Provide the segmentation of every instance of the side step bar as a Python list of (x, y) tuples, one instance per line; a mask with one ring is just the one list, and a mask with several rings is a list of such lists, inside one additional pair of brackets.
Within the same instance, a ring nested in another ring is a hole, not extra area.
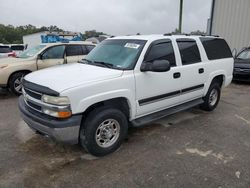
[(193, 107), (203, 103), (204, 101), (201, 99), (197, 99), (192, 101), (173, 107), (157, 112), (156, 112), (152, 114), (147, 115), (147, 116), (136, 119), (131, 122), (134, 127), (138, 127), (142, 126), (146, 124), (148, 124), (157, 120), (170, 115), (181, 111), (186, 110)]

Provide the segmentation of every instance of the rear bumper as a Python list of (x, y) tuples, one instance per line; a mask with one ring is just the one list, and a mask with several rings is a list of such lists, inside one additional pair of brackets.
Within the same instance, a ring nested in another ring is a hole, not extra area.
[(22, 95), (19, 99), (19, 108), (23, 119), (27, 124), (30, 128), (38, 132), (51, 138), (55, 141), (70, 144), (76, 144), (78, 143), (79, 133), (81, 122), (82, 116), (80, 115), (75, 115), (70, 118), (63, 120), (50, 119), (46, 116), (42, 117), (30, 112), (26, 106)]

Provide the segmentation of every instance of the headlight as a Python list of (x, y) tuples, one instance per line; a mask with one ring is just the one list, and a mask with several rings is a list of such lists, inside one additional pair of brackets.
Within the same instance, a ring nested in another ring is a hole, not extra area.
[(64, 105), (70, 105), (70, 101), (68, 97), (59, 97), (61, 96), (57, 97), (53, 96), (43, 95), (42, 97), (42, 101), (45, 103), (56, 105), (61, 105), (59, 106)]
[(43, 113), (44, 113), (51, 116), (59, 118), (67, 118), (71, 116), (72, 115), (70, 107), (70, 101), (68, 97), (57, 96), (59, 97), (53, 96), (44, 95), (42, 96), (42, 100), (45, 104), (46, 103), (51, 105), (44, 105), (42, 108)]

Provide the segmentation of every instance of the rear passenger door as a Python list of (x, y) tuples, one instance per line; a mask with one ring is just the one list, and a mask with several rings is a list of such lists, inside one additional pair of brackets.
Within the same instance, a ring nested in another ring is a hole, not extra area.
[(182, 80), (181, 89), (181, 98), (182, 102), (185, 102), (193, 100), (202, 97), (204, 92), (205, 84), (207, 77), (207, 73), (205, 69), (204, 63), (202, 61), (201, 54), (196, 40), (187, 38), (182, 38), (184, 39), (178, 39), (176, 40), (179, 51), (182, 64), (180, 71), (181, 76)]
[(84, 54), (83, 50), (82, 45), (67, 45), (66, 48), (66, 62), (69, 63), (75, 63), (80, 60), (80, 57)]

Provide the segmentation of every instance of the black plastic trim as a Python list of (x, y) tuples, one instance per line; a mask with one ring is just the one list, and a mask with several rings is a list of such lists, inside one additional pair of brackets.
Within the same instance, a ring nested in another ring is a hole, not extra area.
[(23, 87), (37, 92), (42, 94), (46, 94), (52, 96), (59, 96), (59, 93), (47, 87), (36, 84), (28, 81), (24, 79), (23, 82)]
[(204, 87), (204, 84), (200, 84), (200, 85), (193, 86), (188, 88), (183, 88), (185, 89), (175, 91), (168, 93), (152, 97), (146, 98), (147, 99), (142, 99), (138, 101), (140, 106), (147, 105), (147, 104), (157, 102), (161, 100), (165, 100), (166, 98), (170, 98), (175, 96), (178, 95), (182, 95), (180, 94), (190, 92), (201, 89)]
[(193, 86), (188, 88), (182, 89), (182, 91), (180, 92), (184, 93), (192, 91), (199, 89), (202, 89), (204, 86), (204, 84), (199, 84), (201, 85)]

